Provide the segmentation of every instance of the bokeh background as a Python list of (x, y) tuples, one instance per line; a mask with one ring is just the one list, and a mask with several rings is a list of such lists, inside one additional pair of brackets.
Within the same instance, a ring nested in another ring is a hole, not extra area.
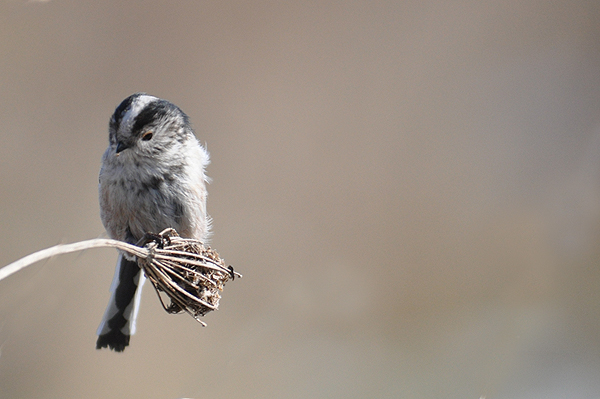
[(105, 235), (98, 213), (97, 175), (107, 140), (107, 122), (116, 105), (132, 92), (144, 91), (173, 101), (190, 115), (198, 137), (211, 152), (209, 210), (214, 219), (213, 247), (245, 277), (226, 286), (219, 311), (206, 316), (207, 329), (186, 315), (166, 315), (150, 285), (146, 285), (136, 336), (123, 354), (95, 350), (95, 331), (106, 306), (116, 258), (115, 250), (99, 249), (47, 260), (0, 282), (0, 398), (8, 398), (524, 398), (599, 398), (600, 394), (600, 5), (599, 1), (293, 1), (1, 1), (0, 6), (0, 266), (41, 248)]

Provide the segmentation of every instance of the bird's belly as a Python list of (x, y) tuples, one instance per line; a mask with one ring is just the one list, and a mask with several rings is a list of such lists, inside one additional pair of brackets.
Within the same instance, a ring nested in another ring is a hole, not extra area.
[(126, 184), (119, 182), (109, 184), (102, 184), (100, 190), (101, 216), (108, 234), (113, 238), (135, 244), (147, 233), (158, 233), (167, 228), (174, 228), (182, 236), (190, 236), (189, 216), (190, 211), (180, 199), (181, 195), (175, 195), (179, 191), (166, 186), (155, 188), (132, 189)]

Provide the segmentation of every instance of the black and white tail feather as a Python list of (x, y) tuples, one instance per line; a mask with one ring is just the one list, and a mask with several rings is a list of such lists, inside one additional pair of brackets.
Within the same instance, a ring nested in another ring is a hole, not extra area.
[(145, 276), (138, 266), (136, 262), (125, 259), (123, 255), (119, 254), (116, 270), (110, 290), (111, 296), (109, 303), (97, 332), (98, 337), (96, 349), (108, 347), (119, 352), (124, 350), (129, 344), (130, 336), (135, 333), (137, 316), (139, 309), (141, 298), (142, 287), (145, 281)]
[[(206, 185), (209, 181), (204, 171), (209, 162), (209, 154), (195, 137), (186, 114), (171, 102), (141, 93), (136, 93), (125, 99), (116, 109), (109, 123), (109, 145), (103, 157), (99, 180), (99, 196), (102, 222), (111, 238), (135, 244), (148, 233), (158, 233), (167, 228), (174, 228), (182, 236), (206, 242), (209, 236), (210, 220), (206, 212)], [(142, 288), (145, 278), (135, 259), (124, 253), (120, 253), (111, 288), (111, 297), (98, 331), (97, 349), (108, 347), (116, 351), (122, 351), (129, 345), (130, 337), (135, 333)]]

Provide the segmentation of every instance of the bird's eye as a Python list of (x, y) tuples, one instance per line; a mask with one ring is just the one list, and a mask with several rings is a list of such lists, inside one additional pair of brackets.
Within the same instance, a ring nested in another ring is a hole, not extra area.
[(144, 133), (142, 137), (142, 140), (146, 141), (150, 140), (153, 136), (153, 133), (151, 131), (147, 131), (149, 132)]

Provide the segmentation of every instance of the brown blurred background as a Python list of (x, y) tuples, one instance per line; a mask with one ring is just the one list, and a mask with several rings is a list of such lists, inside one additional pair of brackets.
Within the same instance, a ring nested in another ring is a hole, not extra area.
[(123, 354), (95, 350), (95, 332), (106, 305), (117, 255), (113, 249), (92, 250), (43, 262), (0, 282), (0, 398), (8, 398), (514, 398), (600, 398), (600, 3), (596, 1), (294, 1), (40, 1), (4, 0), (0, 4), (0, 266), (41, 248), (104, 235), (97, 204), (97, 175), (107, 140), (107, 122), (116, 105), (132, 92), (144, 91), (173, 101), (189, 114), (199, 138), (211, 151), (209, 210), (214, 219), (213, 247), (245, 277), (226, 286), (219, 311), (206, 316), (207, 329), (185, 315), (166, 315), (150, 285), (146, 285), (136, 336)]

